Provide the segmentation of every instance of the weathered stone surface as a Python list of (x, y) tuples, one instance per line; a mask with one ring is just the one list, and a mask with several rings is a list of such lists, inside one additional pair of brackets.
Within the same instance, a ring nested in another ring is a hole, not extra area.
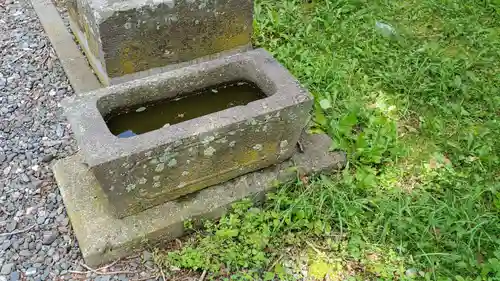
[[(95, 91), (80, 97), (72, 98), (65, 103), (66, 112), (85, 160), (90, 167), (110, 201), (118, 217), (123, 217), (215, 184), (223, 182), (238, 176), (288, 159), (294, 153), (291, 144), (296, 143), (308, 119), (312, 104), (312, 97), (289, 73), (266, 52), (260, 49), (211, 61)], [(145, 102), (174, 97), (213, 85), (242, 79), (253, 82), (261, 88), (267, 97), (244, 106), (234, 107), (126, 139), (116, 137), (110, 133), (102, 116), (116, 108), (141, 104)]]
[(250, 45), (252, 32), (253, 0), (182, 0), (71, 0), (67, 2), (69, 14), (73, 21), (72, 28), (79, 41), (86, 51), (95, 70), (106, 85), (111, 84), (113, 78), (184, 62), (234, 49), (247, 49)]
[[(96, 267), (104, 263), (132, 254), (135, 250), (139, 250), (147, 244), (169, 241), (184, 234), (183, 222), (189, 219), (215, 219), (225, 213), (232, 203), (246, 197), (257, 201), (263, 199), (266, 192), (273, 190), (277, 182), (284, 182), (296, 179), (297, 175), (297, 169), (304, 174), (323, 172), (335, 172), (346, 164), (345, 152), (328, 152), (332, 140), (325, 135), (308, 135), (304, 133), (300, 141), (304, 151), (295, 153), (291, 159), (279, 164), (251, 173), (239, 177), (225, 183), (213, 186), (174, 201), (170, 201), (139, 213), (119, 220), (108, 211), (108, 201), (94, 176), (84, 164), (80, 154), (57, 161), (53, 167), (54, 173), (84, 259), (88, 265)], [(297, 147), (294, 142), (291, 147)]]

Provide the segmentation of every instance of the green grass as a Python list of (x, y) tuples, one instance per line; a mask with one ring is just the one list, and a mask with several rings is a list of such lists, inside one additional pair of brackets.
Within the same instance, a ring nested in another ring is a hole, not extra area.
[[(284, 184), (262, 206), (256, 207), (247, 201), (237, 204), (232, 212), (216, 222), (209, 222), (179, 250), (155, 257), (162, 266), (209, 272), (207, 278), (226, 280), (252, 280), (256, 278), (271, 280), (298, 279), (294, 267), (304, 263), (312, 279), (322, 280), (327, 274), (331, 281), (346, 278), (370, 279), (500, 280), (500, 1), (490, 0), (384, 0), (315, 0), (290, 0), (284, 1), (256, 0), (254, 44), (268, 50), (316, 96), (314, 131), (326, 131), (334, 140), (334, 147), (348, 152), (349, 166), (337, 176), (318, 175), (310, 178), (298, 177), (296, 182)], [(377, 22), (387, 23), (395, 30), (391, 33), (376, 27)], [(305, 262), (297, 257), (306, 255)]]

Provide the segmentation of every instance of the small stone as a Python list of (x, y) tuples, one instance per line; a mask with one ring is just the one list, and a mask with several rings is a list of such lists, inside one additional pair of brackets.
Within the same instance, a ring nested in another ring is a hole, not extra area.
[(8, 224), (7, 223), (6, 230), (9, 232), (11, 232), (15, 230), (17, 226), (17, 221), (13, 220)]
[(6, 157), (4, 153), (0, 152), (0, 164), (4, 162), (6, 159)]
[(56, 128), (56, 134), (60, 139), (64, 134), (64, 127), (63, 129), (62, 125), (58, 125)]
[(3, 265), (0, 271), (0, 274), (4, 275), (8, 275), (10, 272), (11, 274), (11, 272), (14, 267), (14, 263), (8, 263)]
[(60, 221), (60, 225), (63, 226), (67, 226), (69, 223), (69, 218), (65, 217), (61, 220)]
[(25, 174), (23, 174), (25, 173), (21, 174), (21, 180), (26, 183), (30, 182), (30, 181), (29, 177)]
[(21, 194), (19, 191), (16, 191), (11, 194), (12, 199), (17, 200), (20, 198)]
[(17, 78), (16, 75), (13, 75), (7, 78), (7, 82), (8, 84), (12, 84), (16, 79)]
[(42, 243), (44, 245), (50, 245), (55, 241), (57, 237), (57, 233), (53, 232), (46, 232), (43, 234), (43, 238)]
[(28, 215), (30, 215), (33, 211), (35, 208), (33, 207), (30, 207), (26, 208), (25, 214)]
[(68, 263), (64, 262), (61, 262), (59, 265), (61, 269), (66, 270), (70, 267), (69, 266)]
[(140, 108), (136, 109), (137, 114), (138, 113), (142, 112), (146, 110), (146, 107), (138, 107)]
[(121, 281), (129, 281), (129, 279), (125, 276), (127, 275), (121, 274), (119, 275), (118, 276), (118, 280)]
[(27, 257), (29, 257), (33, 254), (28, 250), (21, 250), (19, 253), (20, 256)]
[(18, 272), (12, 272), (10, 276), (10, 281), (18, 281), (20, 278), (20, 273)]
[(32, 268), (28, 268), (25, 273), (27, 277), (28, 276), (31, 276), (36, 274), (37, 270), (36, 268), (30, 267)]
[(42, 158), (43, 163), (44, 162), (51, 162), (49, 161), (53, 160), (54, 156), (52, 154), (48, 154), (46, 155)]
[(0, 276), (0, 281), (7, 281), (6, 277), (2, 276)]
[(3, 173), (6, 177), (10, 172), (12, 168), (11, 166), (8, 166), (4, 168)]
[[(38, 254), (38, 255), (35, 260), (35, 262), (39, 264), (39, 263), (43, 263), (45, 259), (45, 253), (42, 251), (41, 250)], [(39, 267), (41, 266), (36, 266), (34, 263), (34, 267)]]
[(103, 275), (102, 277), (101, 275), (99, 279), (96, 279), (96, 281), (98, 280), (101, 281), (109, 281), (111, 280), (111, 276), (109, 275)]
[(409, 268), (411, 269), (407, 269), (405, 273), (406, 276), (411, 278), (415, 278), (417, 275), (417, 270), (414, 268)]
[(58, 231), (61, 233), (67, 233), (68, 232), (68, 228), (63, 226), (59, 226), (61, 227), (58, 227)]
[(11, 247), (12, 243), (13, 242), (9, 239), (10, 240), (5, 240), (2, 245), (1, 249), (5, 251), (6, 250)]
[(18, 250), (20, 246), (20, 245), (19, 241), (13, 241), (12, 244), (12, 248), (16, 250)]
[(49, 256), (49, 257), (54, 255), (55, 253), (55, 249), (53, 248), (49, 248), (48, 253), (47, 251), (47, 256)]
[(46, 218), (42, 216), (40, 217), (38, 217), (37, 220), (37, 224), (41, 225), (44, 224)]

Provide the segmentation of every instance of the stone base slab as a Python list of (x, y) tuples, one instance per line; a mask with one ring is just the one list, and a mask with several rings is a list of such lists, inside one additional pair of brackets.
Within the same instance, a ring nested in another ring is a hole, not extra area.
[(90, 266), (97, 266), (129, 255), (150, 243), (166, 242), (184, 235), (184, 222), (189, 219), (215, 219), (223, 215), (233, 203), (244, 198), (252, 198), (257, 201), (263, 200), (264, 194), (274, 189), (276, 183), (292, 180), (297, 176), (297, 170), (302, 174), (308, 174), (322, 172), (332, 172), (342, 168), (346, 161), (345, 154), (340, 152), (328, 152), (332, 141), (328, 136), (320, 134), (308, 135), (304, 133), (300, 141), (301, 152), (296, 152), (291, 159), (280, 164), (238, 177), (225, 183), (210, 187), (184, 197), (160, 205), (131, 216), (120, 219), (115, 218), (108, 210), (108, 202), (102, 190), (87, 166), (83, 162), (79, 154), (58, 161), (53, 165), (54, 174), (62, 196), (85, 262)]

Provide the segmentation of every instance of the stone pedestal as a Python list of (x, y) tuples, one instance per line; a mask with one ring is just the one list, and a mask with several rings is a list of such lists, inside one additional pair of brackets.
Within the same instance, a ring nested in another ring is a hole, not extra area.
[(179, 64), (206, 58), (211, 59), (215, 57), (248, 49), (251, 44), (253, 9), (253, 0), (106, 0), (68, 0), (68, 7), (72, 29), (100, 80), (105, 86), (149, 75), (153, 72), (169, 70)]

